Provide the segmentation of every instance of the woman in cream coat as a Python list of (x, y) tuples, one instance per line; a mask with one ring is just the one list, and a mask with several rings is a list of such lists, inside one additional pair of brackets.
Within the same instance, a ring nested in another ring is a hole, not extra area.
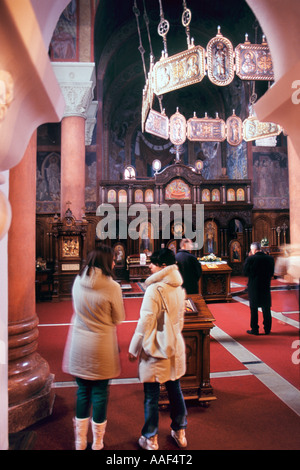
[[(158, 429), (159, 411), (158, 404), (160, 389), (160, 384), (164, 383), (168, 393), (171, 410), (171, 435), (180, 447), (186, 447), (185, 429), (187, 424), (187, 413), (179, 379), (185, 374), (186, 366), (185, 343), (181, 332), (184, 324), (185, 292), (182, 287), (183, 280), (175, 263), (175, 257), (174, 252), (166, 248), (152, 254), (150, 268), (152, 274), (146, 281), (147, 287), (142, 304), (138, 323), (129, 348), (129, 360), (134, 361), (139, 355), (139, 377), (144, 386), (144, 409), (145, 421), (139, 443), (142, 448), (149, 450), (158, 450)], [(158, 345), (153, 333), (157, 328), (164, 307), (166, 305), (174, 333), (173, 345), (162, 344)], [(167, 351), (167, 346), (171, 346), (172, 352)]]
[(76, 377), (78, 387), (76, 409), (76, 416), (74, 420), (75, 438), (75, 450), (84, 450), (87, 445), (87, 435), (90, 417), (90, 410), (93, 406), (92, 428), (93, 432), (93, 450), (99, 450), (103, 448), (103, 438), (106, 426), (106, 415), (108, 395), (109, 379), (116, 377), (120, 374), (120, 366), (116, 326), (124, 320), (125, 315), (121, 289), (118, 283), (112, 279), (113, 259), (113, 253), (110, 247), (102, 246), (88, 254), (87, 264), (82, 273), (75, 278), (72, 291), (74, 313), (65, 351), (63, 365), (64, 371)]

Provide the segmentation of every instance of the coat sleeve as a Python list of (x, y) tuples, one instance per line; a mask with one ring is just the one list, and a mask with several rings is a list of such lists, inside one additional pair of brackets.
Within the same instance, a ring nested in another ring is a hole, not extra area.
[(251, 257), (249, 256), (246, 260), (244, 264), (243, 271), (244, 275), (248, 277), (249, 277), (250, 273)]
[(125, 313), (124, 304), (122, 296), (122, 292), (121, 288), (119, 284), (115, 283), (115, 287), (112, 291), (111, 300), (111, 312), (112, 320), (115, 325), (119, 324), (123, 322), (125, 318)]
[(182, 331), (184, 326), (185, 314), (186, 303), (185, 302), (185, 293), (183, 289), (181, 287), (181, 304), (179, 312), (179, 316), (180, 330)]
[(271, 255), (270, 258), (270, 277), (273, 277), (275, 269), (275, 262), (273, 257)]
[(153, 296), (153, 286), (149, 286), (145, 293), (142, 304), (140, 312), (140, 318), (130, 344), (129, 348), (129, 352), (136, 357), (140, 354), (142, 348), (144, 336), (150, 333), (154, 326), (156, 321), (157, 315), (160, 309), (160, 305), (157, 296)]
[(196, 272), (197, 277), (199, 280), (202, 274), (202, 267), (200, 263), (195, 257), (194, 259), (194, 263), (196, 271)]

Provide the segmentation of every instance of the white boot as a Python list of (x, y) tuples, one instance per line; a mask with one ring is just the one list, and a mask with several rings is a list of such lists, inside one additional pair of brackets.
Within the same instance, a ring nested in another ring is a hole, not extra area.
[(105, 432), (107, 421), (107, 420), (102, 423), (95, 423), (92, 419), (92, 423), (93, 439), (92, 450), (100, 450), (104, 447), (103, 440), (103, 439)]
[(88, 418), (80, 419), (76, 417), (73, 420), (74, 429), (75, 437), (75, 449), (78, 450), (85, 450), (87, 446), (87, 436), (89, 424), (90, 419)]

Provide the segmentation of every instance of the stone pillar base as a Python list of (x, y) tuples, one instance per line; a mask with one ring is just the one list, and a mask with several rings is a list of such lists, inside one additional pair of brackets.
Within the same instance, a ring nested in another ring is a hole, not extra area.
[(22, 403), (10, 407), (8, 411), (9, 415), (9, 433), (15, 433), (20, 431), (51, 415), (55, 397), (54, 389), (52, 387), (54, 380), (54, 374), (50, 374), (44, 387), (40, 392)]

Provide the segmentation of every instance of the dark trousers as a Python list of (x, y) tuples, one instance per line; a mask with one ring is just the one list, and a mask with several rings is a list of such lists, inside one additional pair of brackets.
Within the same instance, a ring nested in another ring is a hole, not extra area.
[(80, 419), (88, 418), (90, 415), (91, 408), (93, 408), (93, 421), (97, 423), (103, 423), (106, 419), (108, 396), (109, 384), (109, 380), (87, 380), (80, 378), (75, 378), (78, 386), (77, 394), (76, 411), (76, 417)]
[[(268, 333), (271, 331), (272, 321), (272, 319), (270, 307), (263, 306), (262, 308), (263, 318), (263, 323), (265, 332)], [(251, 318), (250, 322), (251, 330), (258, 333), (259, 328), (258, 321), (258, 307), (250, 307), (251, 313)]]
[[(157, 382), (153, 382), (149, 383), (144, 383), (144, 412), (145, 422), (141, 434), (147, 438), (154, 436), (158, 432), (159, 416), (159, 404), (158, 406), (160, 391), (160, 384)], [(167, 390), (170, 403), (171, 428), (175, 431), (186, 428), (187, 424), (187, 412), (179, 380), (169, 381), (164, 384)]]

